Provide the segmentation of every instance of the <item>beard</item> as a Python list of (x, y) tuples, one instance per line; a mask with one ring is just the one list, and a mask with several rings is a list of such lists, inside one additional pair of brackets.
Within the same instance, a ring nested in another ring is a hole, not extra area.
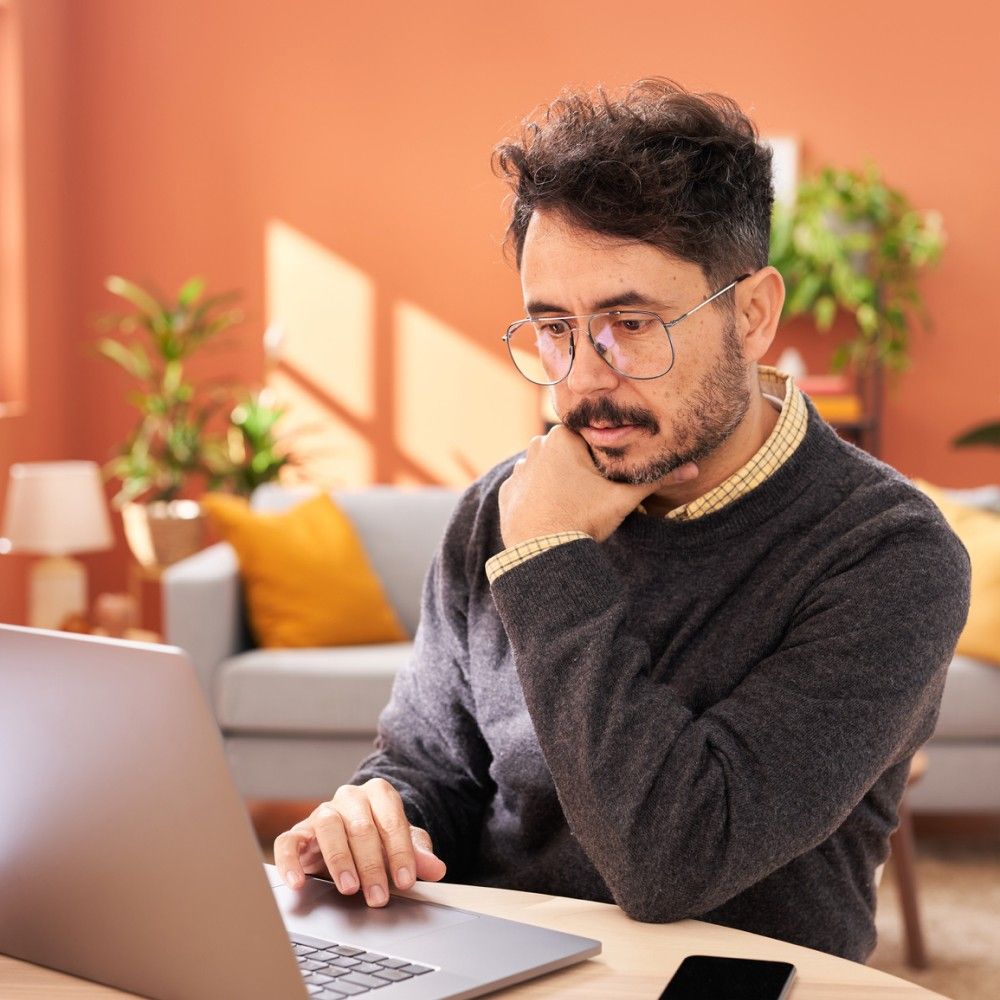
[[(674, 442), (646, 461), (628, 464), (626, 458), (627, 448), (588, 446), (595, 468), (610, 481), (632, 485), (651, 485), (682, 465), (691, 462), (698, 463), (718, 449), (732, 434), (744, 419), (751, 403), (751, 393), (747, 383), (747, 372), (734, 322), (730, 320), (723, 332), (722, 354), (717, 364), (703, 375), (691, 396), (674, 418)], [(623, 406), (606, 397), (585, 401), (562, 417), (564, 425), (577, 432), (592, 423), (604, 423), (614, 425), (634, 424), (654, 436), (660, 432), (660, 425), (654, 414), (640, 407)]]

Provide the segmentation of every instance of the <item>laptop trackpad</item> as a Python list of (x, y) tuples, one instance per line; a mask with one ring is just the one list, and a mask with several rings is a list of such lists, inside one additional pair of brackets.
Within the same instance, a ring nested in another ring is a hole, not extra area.
[(329, 882), (310, 878), (301, 890), (293, 890), (284, 885), (272, 886), (286, 929), (341, 944), (358, 944), (372, 950), (385, 949), (408, 938), (477, 919), (477, 915), (463, 911), (393, 896), (385, 908), (369, 908), (360, 892), (353, 896), (343, 896)]

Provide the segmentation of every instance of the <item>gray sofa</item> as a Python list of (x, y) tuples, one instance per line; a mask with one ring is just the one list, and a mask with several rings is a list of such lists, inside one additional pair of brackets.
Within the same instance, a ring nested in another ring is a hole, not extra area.
[[(411, 643), (321, 649), (253, 650), (246, 628), (236, 558), (230, 546), (219, 543), (167, 569), (163, 579), (165, 639), (188, 650), (223, 733), (226, 750), (240, 791), (249, 798), (290, 799), (325, 798), (351, 775), (358, 761), (371, 750), (378, 715), (389, 695), (393, 677), (410, 652)], [(957, 656), (950, 667), (938, 727), (927, 749), (930, 759), (928, 774), (910, 791), (913, 810), (938, 812), (981, 811), (1000, 812), (1000, 668)], [(407, 491), (385, 486), (362, 491), (336, 494), (337, 501), (353, 521), (390, 600), (411, 636), (416, 632), (422, 580), (459, 494), (436, 488)], [(266, 486), (255, 493), (254, 508), (279, 511), (306, 496), (303, 492)], [(953, 491), (954, 498), (988, 506), (1000, 502), (1000, 488), (987, 492)]]
[[(412, 642), (315, 649), (254, 649), (247, 630), (236, 557), (230, 545), (220, 542), (166, 569), (162, 581), (165, 641), (183, 647), (191, 657), (223, 735), (226, 752), (239, 789), (249, 799), (324, 799), (351, 776), (358, 762), (371, 751), (379, 713), (388, 699), (393, 679), (412, 648)], [(459, 495), (443, 487), (407, 490), (376, 486), (363, 491), (336, 493), (337, 503), (354, 523), (372, 565), (409, 636), (415, 635), (423, 579)], [(253, 508), (263, 511), (281, 511), (309, 495), (308, 491), (267, 486), (255, 491)]]

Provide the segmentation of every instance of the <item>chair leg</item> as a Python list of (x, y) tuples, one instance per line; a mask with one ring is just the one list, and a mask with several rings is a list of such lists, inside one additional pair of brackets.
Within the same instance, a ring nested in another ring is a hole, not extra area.
[(891, 838), (891, 861), (894, 866), (904, 928), (906, 957), (907, 964), (914, 969), (925, 969), (929, 966), (920, 917), (913, 828), (908, 804), (904, 795), (898, 810), (899, 825)]

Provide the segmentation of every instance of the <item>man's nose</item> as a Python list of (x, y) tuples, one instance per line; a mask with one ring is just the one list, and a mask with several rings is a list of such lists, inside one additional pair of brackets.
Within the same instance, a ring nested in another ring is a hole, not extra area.
[(596, 348), (588, 335), (586, 327), (574, 333), (575, 354), (571, 370), (566, 380), (567, 386), (574, 394), (587, 395), (596, 392), (603, 392), (616, 387), (621, 380), (621, 376), (616, 372), (602, 359), (601, 350), (602, 346), (599, 340)]

